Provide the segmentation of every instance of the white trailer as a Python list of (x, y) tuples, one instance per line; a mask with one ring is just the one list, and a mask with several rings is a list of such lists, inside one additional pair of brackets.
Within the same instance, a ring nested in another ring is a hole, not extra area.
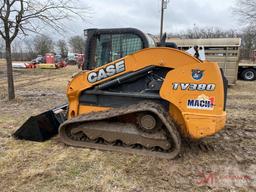
[(206, 55), (206, 60), (207, 60), (219, 63), (220, 68), (222, 68), (228, 81), (229, 85), (233, 85), (236, 83), (238, 71), (239, 56), (240, 52), (241, 39), (239, 38), (221, 38), (199, 39), (184, 39), (170, 38), (166, 40), (168, 41), (166, 42), (173, 42), (177, 44), (178, 48), (185, 51), (195, 46), (204, 47), (205, 57)]

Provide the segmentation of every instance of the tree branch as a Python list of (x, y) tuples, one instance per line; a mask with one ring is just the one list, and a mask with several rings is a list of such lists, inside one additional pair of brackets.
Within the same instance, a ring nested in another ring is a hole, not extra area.
[(237, 0), (237, 3), (235, 8), (233, 8), (233, 12), (241, 17), (242, 22), (245, 23), (249, 24), (252, 23), (256, 23), (256, 4), (255, 0)]
[(23, 17), (24, 11), (23, 0), (20, 0), (20, 12), (19, 10), (18, 14), (15, 19), (16, 19), (16, 24), (15, 29), (13, 34), (10, 38), (11, 43), (13, 40), (14, 40), (18, 33), (19, 32), (20, 26), (22, 19), (22, 15)]

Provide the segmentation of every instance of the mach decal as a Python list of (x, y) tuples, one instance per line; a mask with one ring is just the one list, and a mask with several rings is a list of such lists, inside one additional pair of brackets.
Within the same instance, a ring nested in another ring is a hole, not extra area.
[(102, 80), (115, 75), (124, 71), (125, 71), (125, 64), (124, 60), (123, 60), (114, 64), (106, 66), (105, 68), (102, 68), (98, 71), (94, 71), (89, 73), (87, 78), (88, 82), (93, 83), (97, 82), (98, 81)]
[(187, 108), (192, 109), (209, 110), (213, 110), (215, 105), (215, 97), (209, 97), (203, 94), (199, 96), (195, 99), (188, 99), (187, 102)]

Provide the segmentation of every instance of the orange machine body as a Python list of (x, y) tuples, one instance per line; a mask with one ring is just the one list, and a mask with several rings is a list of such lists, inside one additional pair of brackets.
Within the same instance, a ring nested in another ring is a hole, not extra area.
[[(226, 119), (224, 92), (223, 80), (220, 69), (216, 63), (206, 61), (204, 62), (197, 59), (186, 53), (176, 49), (160, 47), (161, 48), (147, 48), (110, 63), (104, 65), (93, 70), (83, 71), (75, 75), (69, 83), (67, 93), (69, 104), (69, 108), (68, 117), (71, 118), (83, 114), (105, 110), (109, 110), (109, 107), (83, 105), (79, 103), (79, 97), (82, 91), (89, 89), (102, 83), (116, 78), (127, 73), (137, 71), (149, 66), (154, 66), (168, 68), (170, 69), (165, 78), (160, 90), (159, 94), (162, 99), (169, 102), (169, 114), (180, 128), (180, 132), (185, 136), (195, 139), (199, 139), (211, 135), (215, 133), (224, 127)], [(107, 68), (112, 69), (110, 73)]]

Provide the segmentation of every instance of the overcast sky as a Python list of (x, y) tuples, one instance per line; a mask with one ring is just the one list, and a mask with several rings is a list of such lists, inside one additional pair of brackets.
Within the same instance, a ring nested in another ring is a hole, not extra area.
[[(90, 16), (85, 23), (82, 23), (78, 20), (72, 23), (73, 26), (70, 30), (70, 35), (78, 34), (81, 31), (86, 28), (101, 28), (124, 27), (134, 27), (150, 33), (157, 34), (159, 33), (160, 17), (160, 5), (161, 0), (81, 0), (80, 2), (86, 6), (90, 7)], [(164, 29), (165, 32), (179, 32), (195, 26), (200, 27), (216, 27), (224, 29), (238, 29), (239, 24), (236, 17), (232, 13), (232, 8), (235, 4), (236, 0), (170, 0), (167, 10), (165, 10)]]

